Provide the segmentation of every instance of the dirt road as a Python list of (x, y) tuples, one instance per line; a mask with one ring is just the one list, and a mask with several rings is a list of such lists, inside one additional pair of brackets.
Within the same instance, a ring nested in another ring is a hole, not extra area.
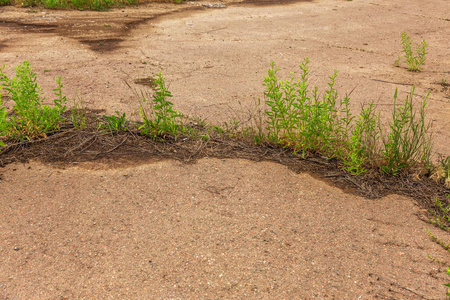
[[(275, 163), (234, 160), (203, 159), (192, 166), (170, 161), (116, 168), (100, 163), (86, 163), (62, 168), (37, 162), (10, 165), (4, 169), (0, 185), (3, 206), (0, 222), (0, 299), (135, 299), (240, 298), (299, 299), (442, 299), (446, 292), (448, 253), (431, 240), (424, 228), (429, 227), (448, 244), (450, 236), (420, 220), (421, 210), (409, 199), (394, 195), (376, 200), (368, 200), (345, 193), (305, 174), (297, 174)], [(125, 84), (161, 71), (170, 85), (176, 110), (217, 122), (251, 106), (263, 93), (262, 82), (272, 60), (284, 75), (296, 70), (304, 57), (311, 57), (311, 83), (325, 88), (328, 76), (338, 69), (338, 87), (341, 95), (350, 94), (355, 107), (373, 100), (384, 113), (391, 111), (394, 91), (397, 87), (402, 98), (416, 85), (417, 104), (431, 88), (428, 109), (436, 137), (436, 151), (450, 155), (450, 89), (440, 84), (444, 78), (450, 81), (450, 2), (443, 0), (423, 1), (326, 1), (224, 3), (226, 8), (207, 8), (201, 5), (211, 2), (187, 2), (180, 5), (161, 3), (104, 12), (80, 12), (0, 7), (0, 65), (6, 64), (6, 73), (25, 59), (30, 61), (49, 100), (55, 77), (62, 76), (68, 96), (81, 92), (88, 107), (106, 109), (109, 114), (119, 109), (130, 116), (136, 112), (136, 100)], [(430, 45), (424, 72), (414, 74), (392, 64), (400, 53), (400, 33), (406, 30), (417, 43), (424, 38)]]

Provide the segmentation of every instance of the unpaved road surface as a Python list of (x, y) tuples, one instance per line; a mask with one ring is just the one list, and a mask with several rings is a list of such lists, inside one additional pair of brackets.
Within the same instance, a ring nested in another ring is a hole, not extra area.
[[(443, 262), (448, 262), (448, 254), (430, 239), (424, 228), (431, 226), (418, 219), (419, 209), (408, 199), (392, 196), (376, 200), (368, 200), (344, 193), (304, 174), (295, 174), (279, 164), (236, 160), (204, 159), (195, 164), (187, 165), (172, 161), (165, 161), (132, 168), (109, 170), (97, 164), (63, 170), (37, 164), (8, 166), (2, 182), (1, 256), (0, 273), (1, 294), (8, 299), (153, 299), (232, 298), (309, 299), (423, 299), (441, 299), (445, 292), (445, 265), (430, 261), (428, 254)], [(431, 228), (433, 232), (447, 238), (440, 230)]]
[[(85, 163), (63, 168), (36, 162), (10, 165), (3, 169), (0, 184), (2, 207), (0, 223), (0, 299), (183, 299), (187, 298), (354, 299), (443, 299), (446, 291), (448, 254), (431, 240), (425, 229), (429, 228), (448, 244), (450, 236), (421, 220), (422, 211), (409, 199), (394, 195), (376, 200), (368, 200), (345, 193), (305, 174), (297, 174), (275, 163), (235, 160), (203, 159), (191, 166), (172, 161), (116, 167), (98, 163)], [(415, 84), (417, 104), (431, 88), (428, 108), (436, 139), (436, 151), (450, 155), (450, 88), (441, 85), (442, 79), (450, 80), (450, 4), (447, 0), (419, 1), (325, 1), (225, 3), (227, 8), (204, 8), (205, 2), (187, 2), (182, 5), (159, 4), (101, 12), (54, 11), (0, 7), (0, 63), (8, 74), (23, 60), (30, 61), (49, 100), (55, 77), (62, 76), (67, 95), (81, 94), (88, 107), (105, 109), (109, 113), (119, 110), (131, 116), (136, 112), (137, 102), (125, 83), (162, 72), (170, 86), (176, 110), (218, 122), (252, 106), (263, 93), (262, 83), (271, 61), (275, 62), (283, 76), (298, 69), (299, 64), (307, 55), (311, 61), (311, 83), (325, 88), (327, 76), (339, 70), (338, 87), (341, 95), (350, 94), (355, 107), (373, 100), (384, 114), (392, 110), (395, 87), (403, 99)], [(412, 73), (392, 65), (400, 52), (400, 33), (406, 30), (416, 42), (424, 38), (430, 45), (424, 72)]]

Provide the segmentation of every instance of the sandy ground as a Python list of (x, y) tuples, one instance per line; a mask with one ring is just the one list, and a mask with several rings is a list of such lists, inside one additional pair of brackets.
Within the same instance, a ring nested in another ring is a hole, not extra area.
[(2, 184), (2, 203), (0, 263), (0, 294), (8, 299), (140, 299), (247, 298), (296, 299), (441, 299), (445, 293), (445, 266), (427, 259), (428, 253), (443, 262), (448, 262), (448, 254), (430, 239), (425, 230), (428, 225), (415, 216), (421, 211), (408, 200), (395, 196), (377, 200), (367, 200), (344, 193), (304, 174), (294, 174), (285, 167), (272, 163), (256, 163), (243, 160), (204, 159), (196, 164), (190, 165), (167, 161), (131, 168), (108, 170), (97, 163), (63, 170), (37, 164), (8, 166)]
[[(432, 241), (424, 229), (429, 225), (417, 217), (421, 210), (409, 200), (395, 195), (374, 201), (346, 194), (304, 174), (296, 174), (277, 164), (230, 160), (204, 159), (192, 166), (170, 161), (116, 169), (100, 164), (85, 164), (64, 169), (37, 163), (11, 165), (4, 169), (0, 186), (3, 207), (0, 222), (0, 299), (150, 299), (221, 298), (322, 299), (442, 299), (445, 293), (447, 253)], [(119, 110), (131, 115), (136, 111), (136, 101), (125, 83), (162, 72), (170, 86), (176, 109), (216, 122), (233, 116), (234, 112), (250, 107), (263, 93), (262, 82), (271, 61), (275, 61), (283, 76), (296, 69), (305, 56), (311, 58), (311, 82), (325, 88), (327, 78), (335, 69), (339, 71), (338, 87), (342, 96), (354, 89), (351, 97), (355, 107), (373, 100), (384, 113), (392, 109), (392, 95), (397, 87), (402, 98), (416, 85), (417, 102), (431, 89), (428, 109), (436, 137), (436, 151), (450, 155), (450, 90), (439, 84), (444, 77), (450, 82), (450, 4), (448, 0), (418, 1), (324, 1), (291, 3), (226, 3), (228, 8), (206, 9), (203, 2), (187, 2), (181, 5), (160, 4), (102, 12), (78, 12), (0, 7), (0, 65), (6, 64), (6, 73), (12, 74), (12, 68), (24, 60), (30, 61), (41, 85), (50, 99), (55, 77), (62, 76), (68, 96), (81, 92), (88, 107), (105, 109), (110, 113)], [(427, 64), (422, 73), (412, 73), (392, 65), (400, 52), (400, 34), (405, 29), (415, 41), (426, 39), (430, 46)], [(450, 241), (448, 234), (432, 229), (446, 241)], [(431, 262), (427, 255), (435, 257), (443, 263)]]

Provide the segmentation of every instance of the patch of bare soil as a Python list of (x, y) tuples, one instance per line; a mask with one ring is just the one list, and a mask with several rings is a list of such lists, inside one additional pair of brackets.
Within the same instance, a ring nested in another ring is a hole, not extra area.
[[(450, 263), (448, 253), (428, 236), (426, 227), (448, 244), (450, 236), (425, 221), (433, 197), (441, 197), (445, 190), (423, 177), (405, 176), (394, 179), (371, 173), (356, 177), (341, 173), (338, 163), (311, 155), (303, 159), (280, 149), (255, 146), (246, 142), (214, 137), (207, 141), (167, 140), (163, 143), (144, 138), (132, 132), (114, 134), (66, 129), (43, 140), (11, 145), (0, 154), (2, 209), (0, 221), (0, 299), (89, 299), (102, 298), (125, 299), (171, 298), (376, 299), (441, 299), (445, 297), (446, 268)], [(130, 119), (136, 111), (136, 100), (124, 81), (135, 87), (152, 84), (147, 78), (161, 71), (174, 96), (175, 109), (214, 122), (233, 118), (262, 97), (262, 82), (271, 61), (275, 61), (283, 76), (296, 69), (304, 56), (311, 59), (311, 83), (326, 87), (326, 78), (336, 68), (339, 72), (338, 87), (342, 96), (349, 92), (356, 107), (373, 99), (384, 116), (392, 111), (392, 96), (396, 87), (401, 99), (416, 85), (416, 104), (420, 102), (431, 87), (427, 112), (433, 121), (437, 152), (450, 154), (450, 97), (442, 79), (450, 80), (448, 1), (394, 1), (380, 0), (342, 1), (325, 1), (275, 2), (270, 5), (237, 4), (233, 1), (221, 1), (227, 8), (206, 8), (207, 1), (185, 2), (181, 5), (157, 3), (102, 12), (57, 11), (0, 7), (0, 62), (11, 75), (13, 67), (25, 60), (30, 60), (49, 101), (55, 78), (61, 75), (68, 95), (81, 94), (88, 108), (126, 112)], [(400, 52), (400, 34), (405, 29), (416, 42), (424, 38), (431, 45), (423, 73), (412, 73), (392, 65)], [(12, 101), (4, 98), (9, 107)]]
[[(163, 9), (159, 6), (163, 4), (154, 3), (155, 7), (145, 11), (141, 14), (133, 15), (129, 16), (128, 9), (112, 11), (107, 13), (91, 12), (82, 13), (80, 12), (67, 12), (61, 11), (61, 15), (48, 14), (44, 11), (41, 15), (36, 9), (29, 12), (35, 15), (30, 18), (27, 18), (28, 22), (21, 21), (23, 9), (10, 9), (9, 13), (16, 17), (7, 17), (0, 21), (0, 26), (8, 29), (9, 32), (17, 32), (21, 34), (37, 33), (46, 34), (50, 33), (76, 40), (83, 44), (87, 44), (92, 51), (102, 53), (118, 49), (124, 38), (130, 34), (131, 30), (136, 29), (139, 25), (162, 16), (177, 13), (181, 13), (189, 11), (207, 9), (201, 6), (183, 6), (165, 5)], [(64, 15), (70, 15), (70, 18), (64, 18)]]
[[(219, 159), (206, 157), (193, 164), (180, 163), (175, 160), (163, 160), (131, 167), (111, 168), (101, 162), (83, 163), (63, 168), (35, 163), (7, 165), (1, 184), (3, 210), (0, 226), (0, 293), (3, 299), (108, 298), (134, 299), (159, 298), (250, 298), (413, 299), (441, 299), (445, 292), (447, 252), (430, 240), (424, 228), (431, 226), (416, 217), (424, 213), (408, 199), (391, 195), (374, 201), (345, 193), (303, 173), (297, 174), (278, 164), (238, 159)], [(432, 228), (434, 233), (447, 240), (449, 235)]]

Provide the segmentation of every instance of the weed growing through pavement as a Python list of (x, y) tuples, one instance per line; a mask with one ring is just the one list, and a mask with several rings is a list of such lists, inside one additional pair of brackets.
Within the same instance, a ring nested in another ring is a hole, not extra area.
[(416, 88), (412, 87), (410, 95), (406, 97), (402, 106), (397, 104), (397, 90), (394, 95), (394, 109), (392, 115), (392, 119), (389, 124), (389, 131), (387, 135), (382, 136), (384, 149), (383, 154), (383, 161), (380, 167), (383, 172), (393, 175), (398, 175), (402, 169), (413, 167), (417, 164), (423, 164), (427, 168), (430, 164), (431, 152), (432, 148), (430, 127), (431, 129), (431, 123), (426, 121), (426, 108), (428, 93), (425, 97), (420, 108), (418, 117), (416, 117), (416, 111), (413, 104), (414, 90)]
[[(446, 231), (450, 231), (450, 226), (449, 228), (450, 220), (450, 206), (446, 205), (441, 201), (439, 199), (435, 199), (435, 203), (436, 211), (430, 210), (430, 212), (433, 216), (433, 218), (429, 221), (433, 224), (437, 227), (438, 227)], [(449, 200), (450, 200), (450, 194), (445, 197)]]
[(334, 87), (337, 76), (337, 71), (330, 77), (329, 88), (325, 93), (323, 99), (319, 98), (318, 90), (317, 86), (310, 90), (308, 83), (309, 76), (308, 57), (300, 66), (302, 74), (300, 78), (296, 80), (293, 73), (285, 80), (279, 81), (277, 77), (277, 70), (272, 63), (265, 81), (266, 90), (265, 92), (267, 109), (266, 114), (268, 118), (266, 127), (269, 141), (291, 148), (296, 152), (301, 151), (304, 153), (309, 150), (314, 150), (319, 152), (324, 155), (333, 156), (338, 153), (338, 145), (342, 132), (340, 119), (338, 118), (339, 112), (337, 105), (338, 94)]
[[(394, 108), (388, 128), (382, 128), (379, 115), (373, 102), (361, 107), (359, 114), (353, 115), (350, 108), (350, 96), (345, 96), (340, 101), (338, 92), (335, 88), (337, 72), (330, 76), (327, 90), (320, 97), (318, 86), (309, 87), (309, 58), (300, 64), (301, 76), (296, 79), (293, 73), (286, 80), (279, 80), (277, 76), (278, 69), (272, 64), (264, 81), (265, 91), (265, 102), (259, 101), (253, 115), (253, 126), (242, 127), (240, 122), (236, 119), (219, 126), (209, 126), (206, 132), (201, 132), (182, 123), (184, 116), (173, 108), (173, 103), (169, 101), (172, 96), (165, 83), (164, 77), (159, 73), (152, 87), (153, 93), (133, 90), (140, 100), (139, 111), (142, 122), (135, 124), (141, 134), (154, 138), (169, 136), (175, 137), (180, 133), (196, 138), (209, 139), (210, 131), (235, 138), (251, 137), (256, 144), (271, 143), (280, 145), (304, 156), (313, 153), (330, 158), (340, 159), (343, 169), (355, 175), (363, 173), (370, 169), (378, 169), (386, 174), (395, 175), (413, 169), (422, 169), (421, 174), (432, 171), (431, 154), (432, 148), (431, 123), (426, 120), (426, 96), (418, 110), (413, 105), (414, 87), (401, 105), (397, 105), (397, 91), (394, 95)], [(36, 82), (36, 76), (32, 71), (27, 61), (16, 68), (16, 78), (9, 79), (0, 68), (0, 82), (15, 103), (12, 113), (8, 114), (5, 108), (0, 105), (0, 135), (7, 139), (35, 139), (57, 131), (64, 120), (62, 114), (65, 110), (66, 99), (62, 92), (61, 80), (57, 79), (56, 98), (53, 107), (42, 104), (42, 93)], [(116, 111), (116, 115), (104, 116), (105, 122), (99, 122), (99, 129), (115, 132), (128, 130), (128, 122), (125, 114)], [(87, 122), (82, 98), (76, 96), (70, 112), (70, 120), (76, 129), (83, 128)], [(434, 167), (436, 173), (440, 173), (438, 181), (449, 182), (450, 157), (440, 159), (440, 165)]]
[(348, 95), (338, 102), (338, 91), (334, 88), (337, 78), (337, 72), (329, 77), (328, 89), (324, 93), (323, 97), (319, 97), (318, 87), (309, 88), (308, 81), (308, 64), (310, 60), (306, 59), (300, 66), (301, 78), (295, 79), (292, 72), (288, 79), (282, 80), (277, 79), (277, 70), (272, 63), (264, 83), (267, 109), (266, 113), (267, 117), (266, 123), (267, 137), (269, 141), (290, 148), (295, 152), (302, 152), (303, 156), (308, 150), (330, 158), (337, 158), (343, 161), (344, 169), (356, 175), (365, 172), (368, 167), (378, 167), (382, 172), (392, 175), (397, 175), (401, 172), (418, 166), (429, 167), (431, 155), (431, 123), (426, 121), (426, 96), (417, 113), (413, 103), (414, 87), (402, 105), (397, 105), (397, 90), (394, 95), (394, 109), (388, 130), (384, 130), (380, 124), (380, 120), (373, 103), (362, 107), (359, 115), (353, 115), (350, 111), (350, 99)]
[(63, 85), (60, 78), (56, 79), (57, 87), (53, 90), (56, 97), (53, 101), (54, 107), (42, 104), (44, 100), (41, 89), (36, 82), (36, 74), (32, 70), (28, 61), (25, 61), (15, 68), (16, 74), (15, 78), (9, 78), (3, 71), (4, 67), (0, 68), (0, 82), (1, 86), (14, 102), (12, 114), (6, 114), (3, 107), (0, 111), (0, 121), (1, 127), (0, 136), (4, 136), (8, 139), (17, 139), (21, 140), (42, 137), (46, 137), (47, 134), (57, 131), (64, 120), (62, 114), (66, 109), (66, 98), (62, 92)]
[[(445, 284), (445, 286), (449, 288), (446, 294), (446, 300), (449, 300), (450, 298), (450, 284)], [(450, 267), (448, 267), (447, 270), (446, 274), (450, 276)]]
[[(353, 127), (348, 143), (349, 146), (347, 155), (342, 156), (344, 167), (343, 169), (357, 175), (367, 171), (366, 163), (372, 161), (376, 161), (378, 152), (377, 149), (378, 145), (377, 140), (380, 134), (379, 126), (378, 122), (379, 118), (374, 112), (374, 104), (370, 102), (370, 104), (362, 108), (361, 112)], [(350, 123), (353, 119), (353, 117), (348, 116), (346, 120), (344, 119), (346, 127), (351, 127)], [(345, 133), (344, 138), (349, 138)]]
[(109, 115), (103, 115), (103, 116), (106, 120), (106, 124), (102, 125), (101, 124), (101, 129), (108, 131), (113, 132), (125, 131), (128, 130), (128, 121), (125, 113), (122, 114), (118, 111), (116, 111), (116, 115), (112, 115), (108, 116)]
[[(407, 65), (407, 70), (416, 72), (420, 72), (423, 69), (422, 66), (425, 65), (426, 58), (428, 45), (428, 43), (424, 40), (417, 45), (416, 50), (416, 55), (412, 49), (412, 41), (408, 34), (405, 31), (401, 33), (401, 40), (403, 56), (404, 61)], [(394, 65), (399, 66), (402, 59), (401, 54), (394, 63)]]
[(184, 116), (173, 108), (173, 103), (168, 100), (168, 98), (173, 97), (171, 93), (166, 86), (164, 77), (159, 73), (153, 87), (155, 93), (151, 96), (142, 91), (140, 92), (134, 91), (137, 96), (141, 98), (141, 103), (139, 107), (139, 114), (142, 118), (143, 124), (138, 127), (142, 134), (149, 136), (153, 138), (160, 137), (167, 135), (171, 135), (175, 137), (178, 133), (184, 129), (183, 125), (180, 120)]

